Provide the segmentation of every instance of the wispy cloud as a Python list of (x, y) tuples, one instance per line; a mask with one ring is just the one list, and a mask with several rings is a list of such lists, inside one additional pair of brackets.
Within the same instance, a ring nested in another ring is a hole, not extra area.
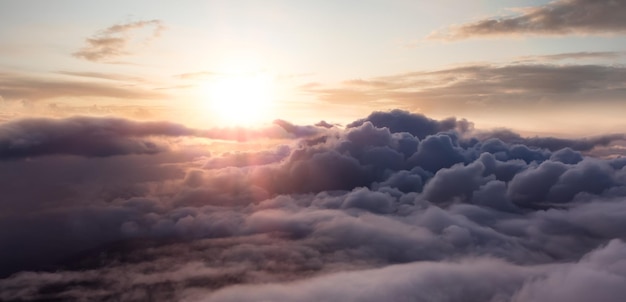
[(161, 20), (138, 21), (113, 25), (97, 33), (91, 37), (86, 39), (86, 44), (82, 49), (72, 54), (76, 57), (95, 62), (101, 62), (131, 54), (131, 52), (128, 48), (128, 44), (132, 39), (131, 32), (146, 28), (150, 31), (142, 41), (147, 42), (158, 37), (165, 28)]
[(523, 56), (516, 58), (518, 62), (551, 62), (567, 60), (585, 60), (589, 59), (602, 60), (613, 60), (622, 58), (626, 56), (626, 52), (622, 51), (607, 51), (603, 52), (581, 52), (563, 53), (544, 55), (535, 55)]
[[(6, 99), (11, 100), (19, 100), (34, 101), (64, 97), (98, 97), (124, 99), (156, 99), (165, 97), (165, 94), (152, 90), (133, 85), (120, 85), (116, 83), (100, 81), (89, 81), (54, 78), (50, 78), (13, 73), (4, 73), (0, 75), (0, 95)], [(110, 80), (117, 80), (124, 81), (129, 79), (123, 76), (115, 76), (97, 73), (70, 73), (73, 75), (77, 75)]]
[(107, 80), (125, 82), (140, 82), (144, 80), (139, 77), (128, 76), (123, 74), (106, 73), (98, 72), (71, 71), (58, 71), (57, 73), (64, 75), (87, 78), (91, 78)]
[(425, 110), (436, 108), (444, 111), (448, 110), (486, 108), (492, 106), (506, 108), (529, 108), (533, 105), (555, 105), (587, 100), (591, 98), (597, 101), (617, 101), (626, 97), (626, 68), (621, 66), (597, 65), (561, 65), (545, 64), (510, 64), (506, 65), (484, 64), (470, 65), (431, 71), (420, 71), (377, 78), (348, 80), (336, 86), (320, 85), (310, 85), (299, 87), (304, 91), (316, 95), (319, 99), (336, 103), (368, 104), (374, 106), (383, 101), (391, 102), (397, 106), (419, 107)]
[(520, 14), (508, 16), (484, 18), (476, 21), (452, 26), (435, 32), (427, 38), (432, 39), (457, 40), (475, 37), (504, 36), (549, 35), (584, 35), (595, 34), (599, 35), (614, 34), (626, 34), (626, 2), (619, 0), (557, 0), (542, 6), (516, 9)]
[(200, 71), (196, 72), (193, 72), (178, 74), (173, 77), (180, 79), (186, 80), (191, 79), (203, 79), (210, 78), (212, 77), (221, 75), (221, 73), (219, 73), (208, 71)]

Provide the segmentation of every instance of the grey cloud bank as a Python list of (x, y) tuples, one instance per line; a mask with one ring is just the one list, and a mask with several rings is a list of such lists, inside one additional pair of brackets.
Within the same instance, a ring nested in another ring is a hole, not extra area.
[[(624, 295), (626, 244), (626, 159), (617, 155), (594, 157), (596, 148), (610, 146), (623, 137), (622, 133), (574, 140), (548, 137), (525, 138), (511, 131), (476, 131), (470, 121), (453, 118), (438, 120), (400, 110), (375, 112), (342, 128), (324, 122), (317, 126), (299, 126), (280, 120), (267, 132), (246, 132), (246, 137), (277, 138), (275, 145), (261, 150), (208, 154), (207, 150), (166, 148), (151, 152), (138, 149), (99, 156), (97, 151), (157, 136), (209, 136), (207, 132), (162, 122), (147, 123), (106, 119), (22, 120), (0, 125), (0, 192), (0, 241), (4, 244), (0, 254), (0, 300), (139, 301), (419, 301), (620, 301)], [(81, 142), (93, 149), (79, 148)]]

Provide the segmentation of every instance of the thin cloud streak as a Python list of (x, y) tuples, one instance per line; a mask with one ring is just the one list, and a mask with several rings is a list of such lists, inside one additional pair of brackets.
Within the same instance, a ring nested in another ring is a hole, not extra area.
[(524, 56), (516, 58), (516, 62), (552, 62), (566, 60), (585, 60), (589, 59), (610, 60), (614, 60), (619, 59), (626, 56), (626, 52), (622, 51), (609, 51), (605, 52), (582, 52), (564, 53), (545, 55), (540, 55)]
[(626, 33), (626, 22), (623, 17), (626, 13), (626, 5), (625, 1), (607, 0), (559, 0), (551, 2), (544, 6), (519, 8), (520, 14), (511, 16), (497, 17), (491, 17), (464, 24), (456, 25), (432, 33), (425, 39), (440, 40), (459, 40), (478, 37), (534, 36), (541, 36), (550, 35), (554, 36), (571, 35), (598, 35), (621, 34)]
[[(66, 97), (92, 97), (126, 99), (158, 99), (165, 98), (167, 95), (152, 90), (135, 86), (122, 86), (118, 83), (104, 82), (55, 79), (51, 79), (42, 77), (36, 77), (12, 73), (0, 74), (0, 96), (8, 100), (38, 101)], [(112, 79), (111, 75), (93, 74), (89, 74), (78, 73), (84, 76)]]
[(109, 80), (113, 81), (128, 82), (141, 82), (145, 81), (142, 78), (129, 76), (121, 74), (108, 73), (94, 72), (68, 71), (58, 71), (59, 74), (73, 76), (78, 77), (91, 78)]
[(626, 95), (626, 85), (623, 80), (626, 76), (626, 68), (620, 66), (596, 65), (518, 64), (499, 65), (491, 64), (476, 64), (432, 71), (421, 71), (368, 79), (358, 79), (346, 81), (337, 86), (329, 86), (318, 84), (299, 87), (301, 90), (315, 96), (320, 100), (334, 103), (378, 105), (382, 101), (389, 102), (401, 108), (419, 108), (425, 112), (470, 112), (474, 110), (526, 110), (539, 106), (546, 108), (559, 108), (567, 104), (585, 103), (592, 99), (596, 102), (620, 108), (621, 101)]
[(72, 54), (75, 57), (95, 62), (106, 62), (124, 56), (131, 54), (127, 46), (132, 39), (129, 32), (146, 28), (150, 28), (150, 33), (144, 42), (148, 42), (159, 37), (161, 33), (165, 28), (162, 21), (156, 20), (138, 21), (113, 25), (105, 29), (100, 31), (91, 37), (85, 40), (86, 44), (82, 49)]

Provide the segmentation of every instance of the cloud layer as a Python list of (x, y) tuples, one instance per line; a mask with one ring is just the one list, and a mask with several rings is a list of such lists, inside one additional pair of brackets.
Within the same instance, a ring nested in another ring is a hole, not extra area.
[(142, 123), (110, 119), (21, 120), (0, 125), (2, 152), (45, 152), (47, 156), (14, 156), (0, 163), (0, 191), (4, 193), (0, 203), (0, 268), (0, 300), (30, 299), (156, 301), (427, 301), (619, 301), (624, 296), (626, 241), (626, 160), (622, 157), (593, 158), (594, 150), (623, 138), (621, 134), (582, 139), (526, 138), (509, 131), (477, 131), (468, 120), (453, 118), (438, 120), (400, 110), (373, 113), (342, 128), (324, 122), (317, 126), (298, 126), (279, 119), (270, 132), (246, 132), (249, 137), (274, 139), (241, 151), (221, 152), (195, 147), (174, 146), (154, 152), (123, 152), (113, 156), (97, 156), (114, 145), (153, 137), (206, 136), (212, 133), (163, 122)]
[(566, 35), (575, 34), (580, 35), (599, 34), (603, 35), (610, 34), (621, 34), (626, 33), (626, 22), (623, 17), (626, 12), (626, 3), (619, 0), (557, 0), (542, 6), (517, 9), (519, 14), (511, 16), (486, 18), (472, 22), (450, 27), (432, 34), (428, 38), (435, 39), (457, 40), (475, 37), (496, 36), (545, 35)]
[(624, 92), (626, 87), (623, 80), (626, 76), (626, 68), (619, 65), (561, 65), (541, 63), (542, 64), (476, 64), (449, 68), (432, 71), (420, 71), (374, 78), (349, 80), (335, 86), (317, 85), (301, 86), (302, 90), (312, 94), (323, 101), (346, 104), (367, 104), (374, 107), (391, 103), (406, 108), (418, 108), (422, 111), (440, 114), (478, 112), (482, 114), (509, 112), (513, 110), (520, 113), (529, 112), (538, 113), (537, 107), (549, 111), (564, 112), (568, 107), (585, 106), (592, 99), (603, 106), (593, 106), (620, 111), (626, 109), (621, 100), (626, 96)]
[(61, 155), (78, 155), (88, 157), (102, 157), (118, 155), (139, 154), (152, 154), (162, 152), (168, 149), (164, 142), (159, 142), (158, 138), (196, 137), (212, 139), (244, 141), (253, 140), (290, 138), (314, 136), (323, 130), (313, 126), (297, 126), (285, 121), (277, 120), (272, 126), (259, 129), (231, 128), (217, 128), (205, 130), (189, 128), (183, 125), (169, 122), (139, 122), (118, 118), (74, 117), (64, 119), (32, 118), (10, 121), (0, 125), (0, 160), (20, 159), (38, 156)]

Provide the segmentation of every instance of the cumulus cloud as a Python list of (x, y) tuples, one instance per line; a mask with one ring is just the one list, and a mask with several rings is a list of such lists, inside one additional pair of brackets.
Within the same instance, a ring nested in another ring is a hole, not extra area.
[(491, 17), (464, 24), (452, 26), (444, 30), (434, 32), (427, 38), (434, 39), (458, 40), (475, 37), (496, 36), (543, 35), (559, 35), (622, 34), (626, 32), (626, 22), (622, 16), (626, 13), (626, 3), (618, 0), (557, 0), (542, 6), (515, 9), (520, 13), (511, 16)]
[(471, 123), (466, 120), (457, 121), (456, 118), (450, 118), (445, 120), (439, 121), (434, 120), (422, 115), (414, 114), (401, 110), (393, 110), (389, 112), (374, 112), (367, 117), (356, 121), (348, 125), (348, 127), (355, 127), (363, 125), (366, 121), (379, 128), (387, 128), (392, 132), (406, 132), (420, 139), (424, 139), (426, 136), (438, 133), (457, 129), (461, 132), (465, 132), (469, 130), (473, 127)]
[(91, 37), (86, 39), (86, 46), (73, 54), (73, 56), (90, 61), (99, 62), (106, 61), (126, 55), (130, 54), (127, 46), (132, 37), (130, 35), (131, 32), (149, 28), (149, 32), (144, 39), (147, 42), (158, 37), (165, 28), (161, 20), (151, 20), (130, 22), (113, 25), (105, 29), (100, 31)]
[[(613, 142), (593, 139), (524, 138), (513, 132), (477, 131), (468, 120), (452, 118), (438, 120), (400, 110), (373, 113), (342, 128), (326, 123), (319, 126), (297, 126), (280, 119), (273, 127), (282, 138), (245, 151), (215, 152), (202, 148), (171, 148), (152, 155), (137, 152), (108, 157), (54, 155), (0, 162), (0, 214), (0, 277), (0, 300), (51, 300), (256, 301), (260, 300), (311, 301), (403, 301), (426, 300), (449, 301), (590, 301), (619, 301), (623, 297), (626, 214), (626, 161), (623, 157), (597, 158), (591, 156), (596, 147)], [(36, 120), (8, 122), (1, 126), (13, 125), (12, 141), (40, 142), (32, 148), (49, 148), (53, 138), (41, 129), (67, 134), (54, 148), (77, 148), (82, 137), (94, 149), (108, 150), (110, 142), (156, 136), (203, 135), (210, 133), (164, 122), (142, 123), (123, 120), (78, 118), (65, 120)]]

